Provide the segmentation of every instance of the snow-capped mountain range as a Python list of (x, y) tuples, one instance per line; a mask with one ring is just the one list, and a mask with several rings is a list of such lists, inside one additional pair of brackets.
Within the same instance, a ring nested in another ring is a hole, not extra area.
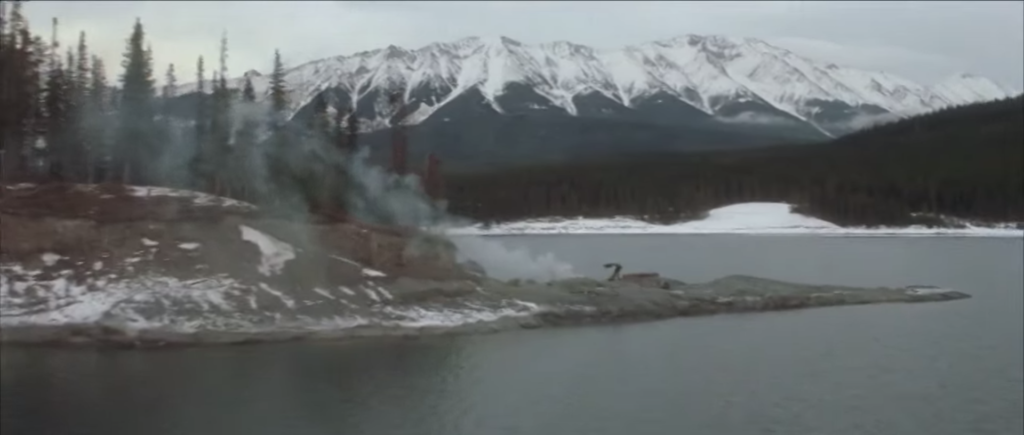
[[(505, 37), (491, 39), (472, 37), (452, 42), (435, 43), (413, 50), (392, 46), (380, 49), (308, 62), (287, 70), (286, 81), (293, 115), (323, 91), (334, 89), (334, 106), (355, 108), (371, 128), (383, 128), (394, 121), (382, 100), (386, 94), (402, 91), (408, 108), (404, 124), (417, 124), (430, 118), (441, 108), (470, 91), (477, 91), (499, 115), (514, 111), (500, 99), (513, 88), (529, 90), (542, 98), (542, 104), (531, 103), (526, 107), (554, 109), (573, 116), (580, 116), (580, 99), (588, 95), (605, 98), (621, 109), (634, 108), (648, 100), (678, 100), (710, 116), (728, 121), (757, 122), (786, 119), (803, 121), (830, 135), (859, 126), (865, 117), (910, 115), (950, 106), (1014, 96), (1019, 93), (982, 77), (960, 73), (930, 87), (886, 72), (869, 71), (812, 60), (758, 39), (689, 35), (606, 51), (562, 41), (530, 46)], [(258, 93), (265, 95), (270, 81), (267, 74), (248, 72)], [(187, 92), (195, 88), (185, 84), (178, 91)]]

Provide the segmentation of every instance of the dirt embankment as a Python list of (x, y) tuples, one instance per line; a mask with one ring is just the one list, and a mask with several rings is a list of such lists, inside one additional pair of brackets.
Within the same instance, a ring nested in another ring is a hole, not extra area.
[(41, 255), (49, 253), (73, 259), (78, 272), (89, 272), (97, 262), (127, 262), (137, 265), (138, 272), (167, 274), (184, 280), (220, 273), (243, 276), (259, 272), (250, 265), (260, 263), (260, 250), (242, 237), (241, 227), (249, 227), (293, 246), (295, 258), (283, 266), (281, 280), (309, 285), (357, 282), (365, 278), (364, 268), (374, 269), (393, 277), (401, 276), (426, 279), (460, 279), (470, 277), (454, 262), (455, 247), (444, 239), (397, 228), (389, 228), (354, 222), (329, 222), (313, 217), (286, 219), (264, 216), (255, 206), (230, 199), (181, 190), (114, 185), (57, 185), (4, 185), (0, 206), (1, 261), (32, 265), (40, 262)]
[(494, 281), (456, 262), (455, 247), (445, 238), (412, 230), (375, 227), (361, 223), (268, 217), (250, 204), (188, 191), (128, 186), (58, 185), (3, 185), (0, 216), (0, 343), (46, 343), (195, 344), (479, 331), (549, 325), (598, 323), (720, 313), (791, 309), (831, 305), (952, 300), (969, 297), (963, 293), (932, 289), (867, 289), (792, 284), (749, 277), (729, 277), (703, 284), (687, 284), (654, 276), (611, 283), (581, 278), (544, 283)]

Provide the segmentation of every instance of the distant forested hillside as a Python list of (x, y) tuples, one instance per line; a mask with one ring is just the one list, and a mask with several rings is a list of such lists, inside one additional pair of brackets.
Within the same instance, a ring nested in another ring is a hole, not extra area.
[(452, 212), (488, 221), (502, 221), (548, 216), (579, 216), (600, 217), (630, 215), (656, 221), (671, 221), (696, 217), (708, 209), (739, 202), (764, 201), (786, 202), (798, 205), (799, 211), (843, 225), (899, 225), (936, 222), (926, 217), (939, 215), (986, 221), (1024, 221), (1024, 96), (1010, 99), (951, 108), (860, 131), (822, 144), (787, 146), (732, 151), (649, 155), (626, 159), (566, 165), (525, 167), (497, 172), (452, 175), (447, 178), (447, 194)]

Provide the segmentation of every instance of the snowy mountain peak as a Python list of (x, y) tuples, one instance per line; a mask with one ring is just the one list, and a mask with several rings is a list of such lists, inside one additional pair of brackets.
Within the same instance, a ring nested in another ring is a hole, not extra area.
[[(863, 124), (865, 117), (913, 114), (949, 106), (1007, 97), (1017, 93), (988, 79), (969, 74), (958, 74), (931, 87), (884, 72), (869, 71), (816, 61), (755, 38), (686, 34), (675, 37), (606, 51), (562, 40), (530, 46), (508, 37), (471, 37), (410, 49), (394, 46), (309, 62), (288, 70), (286, 79), (294, 113), (328, 88), (348, 95), (347, 104), (370, 119), (366, 125), (387, 126), (390, 116), (377, 109), (381, 94), (403, 90), (410, 116), (402, 122), (410, 124), (421, 122), (466, 92), (477, 90), (498, 114), (510, 110), (507, 92), (514, 92), (525, 107), (546, 108), (581, 117), (579, 99), (601, 100), (630, 110), (645, 104), (666, 104), (673, 99), (712, 117), (733, 120), (803, 122), (834, 135)], [(258, 92), (266, 93), (268, 76), (249, 75)]]
[(981, 101), (998, 99), (1016, 95), (1020, 93), (1012, 89), (987, 78), (968, 73), (958, 73), (943, 80), (931, 87), (946, 95), (954, 95), (962, 101)]

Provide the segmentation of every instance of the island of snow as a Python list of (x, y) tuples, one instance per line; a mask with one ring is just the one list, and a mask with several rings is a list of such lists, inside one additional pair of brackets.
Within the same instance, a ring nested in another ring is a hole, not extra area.
[(597, 219), (541, 219), (499, 224), (488, 226), (481, 225), (446, 229), (447, 233), (453, 235), (507, 235), (530, 234), (750, 234), (771, 235), (802, 234), (848, 236), (955, 236), (1024, 237), (1024, 230), (1010, 225), (987, 227), (964, 224), (962, 228), (932, 228), (921, 226), (901, 228), (857, 228), (843, 227), (826, 221), (792, 212), (791, 204), (779, 203), (742, 203), (710, 210), (705, 218), (676, 224), (660, 225), (629, 218)]

